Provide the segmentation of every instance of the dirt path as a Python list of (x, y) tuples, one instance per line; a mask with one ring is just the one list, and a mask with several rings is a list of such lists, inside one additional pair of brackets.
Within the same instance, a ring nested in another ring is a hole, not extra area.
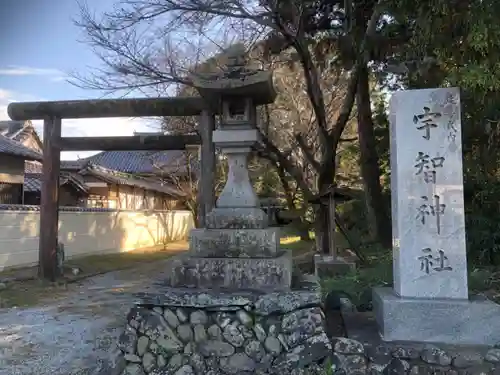
[(63, 375), (98, 375), (111, 374), (110, 369), (114, 367), (117, 356), (116, 340), (124, 327), (126, 314), (134, 302), (133, 293), (152, 289), (154, 281), (165, 277), (168, 260), (138, 266), (134, 269), (112, 272), (70, 285), (67, 292), (56, 300), (46, 301), (42, 307), (23, 309), (0, 309), (0, 375)]

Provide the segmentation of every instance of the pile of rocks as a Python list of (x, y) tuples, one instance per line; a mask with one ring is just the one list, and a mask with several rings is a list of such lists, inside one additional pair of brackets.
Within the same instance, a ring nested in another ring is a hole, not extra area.
[(460, 375), (495, 375), (500, 374), (500, 347), (495, 347), (485, 351), (472, 348), (445, 350), (435, 345), (426, 344), (418, 346), (409, 344), (407, 345), (384, 343), (378, 346), (366, 345), (354, 340), (345, 338), (335, 338), (334, 341), (332, 373), (340, 375), (362, 374), (405, 375), (429, 375), (433, 374)]
[(318, 293), (305, 292), (287, 293), (274, 293), (245, 297), (240, 294), (236, 295), (214, 296), (209, 293), (201, 294), (180, 293), (173, 290), (166, 300), (148, 300), (147, 296), (143, 296), (143, 302), (132, 309), (127, 316), (128, 326), (119, 341), (119, 347), (124, 354), (127, 366), (123, 374), (131, 375), (150, 374), (174, 374), (178, 375), (197, 374), (282, 374), (299, 371), (308, 373), (320, 371), (318, 364), (332, 354), (332, 347), (323, 327), (324, 316), (320, 306), (320, 298)]

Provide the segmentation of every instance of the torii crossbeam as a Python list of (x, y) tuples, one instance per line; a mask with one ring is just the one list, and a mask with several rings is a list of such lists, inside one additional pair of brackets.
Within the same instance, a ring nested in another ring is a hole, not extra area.
[[(43, 167), (40, 214), (40, 225), (39, 246), (39, 277), (53, 281), (57, 278), (56, 253), (58, 234), (58, 211), (60, 156), (60, 151), (72, 151), (95, 150), (103, 151), (114, 150), (182, 150), (191, 145), (201, 145), (201, 173), (199, 195), (199, 216), (200, 226), (204, 226), (204, 215), (214, 206), (215, 150), (211, 137), (215, 126), (215, 115), (201, 97), (168, 98), (114, 99), (65, 101), (12, 103), (8, 107), (8, 114), (12, 120), (43, 120)], [(197, 135), (143, 135), (123, 137), (61, 137), (61, 119), (103, 118), (110, 117), (157, 117), (159, 116), (200, 116), (200, 125)]]

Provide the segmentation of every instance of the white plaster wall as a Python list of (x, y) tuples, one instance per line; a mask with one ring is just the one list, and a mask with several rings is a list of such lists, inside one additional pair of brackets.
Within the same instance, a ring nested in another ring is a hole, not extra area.
[[(187, 239), (189, 232), (195, 225), (190, 211), (164, 211), (150, 212), (117, 211), (113, 212), (59, 212), (59, 240), (64, 243), (67, 258), (87, 255), (129, 251), (134, 249), (153, 246), (175, 241)], [(7, 268), (34, 265), (38, 263), (39, 219), (39, 212), (29, 211), (0, 211), (0, 270)]]

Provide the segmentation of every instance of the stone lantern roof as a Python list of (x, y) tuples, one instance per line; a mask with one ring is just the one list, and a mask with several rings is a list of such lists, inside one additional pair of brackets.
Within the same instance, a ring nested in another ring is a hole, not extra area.
[(235, 45), (226, 55), (227, 62), (218, 72), (206, 74), (196, 74), (192, 76), (194, 86), (202, 96), (212, 105), (219, 107), (222, 97), (241, 98), (248, 98), (252, 99), (254, 105), (264, 105), (274, 102), (276, 95), (272, 81), (272, 72), (259, 69), (253, 69), (248, 67), (248, 60), (246, 56), (246, 51), (242, 45)]

